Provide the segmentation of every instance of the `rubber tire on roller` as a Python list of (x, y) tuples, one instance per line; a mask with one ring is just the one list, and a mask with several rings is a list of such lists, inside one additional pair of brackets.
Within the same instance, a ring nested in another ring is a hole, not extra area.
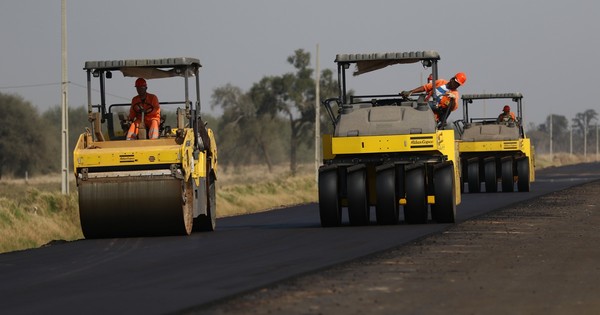
[(325, 171), (319, 171), (318, 187), (320, 220), (323, 227), (335, 227), (341, 225), (342, 211), (339, 189), (337, 168), (333, 168)]
[(376, 219), (378, 224), (383, 225), (388, 225), (397, 224), (399, 220), (399, 199), (396, 192), (396, 187), (395, 183), (396, 179), (395, 173), (396, 171), (394, 167), (390, 167), (378, 172), (376, 176), (376, 193), (377, 197), (376, 210)]
[(514, 192), (514, 180), (513, 165), (513, 161), (511, 157), (510, 159), (506, 158), (508, 159), (503, 159), (501, 163), (502, 179), (501, 177), (502, 183), (502, 192)]
[(467, 176), (468, 178), (468, 187), (469, 193), (479, 193), (481, 185), (480, 181), (479, 170), (479, 163), (478, 161), (474, 161), (472, 162), (468, 162)]
[(404, 206), (404, 215), (406, 223), (413, 224), (422, 224), (427, 223), (427, 218), (428, 212), (425, 182), (425, 174), (424, 167), (419, 167), (406, 171), (406, 203)]
[(431, 209), (432, 219), (439, 223), (454, 223), (456, 215), (456, 200), (455, 189), (454, 170), (454, 166), (451, 164), (434, 169), (433, 179), (435, 202), (436, 203), (431, 205)]
[(370, 221), (370, 210), (368, 196), (366, 176), (366, 168), (364, 168), (348, 172), (347, 179), (347, 192), (349, 221), (351, 225), (358, 226), (368, 225)]
[(495, 160), (488, 160), (484, 162), (484, 172), (485, 182), (486, 192), (497, 192), (498, 190), (497, 178), (496, 173), (496, 165)]
[(527, 157), (517, 161), (517, 174), (518, 178), (517, 183), (518, 191), (521, 192), (529, 192), (530, 190), (530, 175), (529, 158)]

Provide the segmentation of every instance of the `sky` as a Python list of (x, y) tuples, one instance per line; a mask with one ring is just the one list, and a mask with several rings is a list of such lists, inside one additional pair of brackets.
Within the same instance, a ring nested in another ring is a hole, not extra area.
[[(440, 53), (439, 76), (448, 79), (458, 72), (467, 73), (467, 83), (459, 89), (460, 93), (495, 93), (518, 92), (523, 93), (524, 121), (541, 124), (550, 113), (570, 118), (590, 108), (600, 112), (600, 103), (584, 92), (594, 86), (596, 74), (600, 69), (600, 26), (597, 22), (600, 11), (600, 0), (559, 1), (555, 0), (461, 0), (449, 1), (371, 0), (367, 1), (317, 0), (292, 1), (286, 0), (178, 0), (170, 1), (148, 0), (67, 0), (68, 103), (70, 107), (86, 106), (86, 76), (83, 68), (85, 61), (173, 57), (182, 56), (199, 58), (203, 66), (200, 72), (202, 112), (219, 115), (219, 109), (211, 106), (211, 91), (228, 83), (246, 90), (265, 76), (274, 76), (295, 71), (285, 60), (299, 48), (311, 53), (311, 67), (316, 67), (318, 44), (320, 69), (335, 69), (335, 55), (341, 53), (366, 53), (434, 50)], [(2, 45), (0, 63), (0, 93), (18, 94), (42, 111), (61, 104), (61, 0), (1, 0), (0, 5), (0, 41)], [(424, 71), (421, 67), (383, 69), (378, 77), (367, 75), (349, 86), (361, 92), (390, 94), (413, 88), (421, 83)], [(135, 94), (134, 78), (120, 78), (110, 83), (110, 102), (129, 102)], [(171, 86), (158, 79), (150, 81), (148, 91), (165, 100), (175, 93)], [(490, 101), (485, 103), (484, 114), (493, 118), (500, 113), (503, 103)], [(463, 114), (458, 110), (450, 118), (459, 119)]]

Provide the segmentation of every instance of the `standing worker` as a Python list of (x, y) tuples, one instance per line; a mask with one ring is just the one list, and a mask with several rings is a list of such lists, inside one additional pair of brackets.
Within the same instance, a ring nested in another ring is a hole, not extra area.
[[(449, 108), (450, 111), (455, 111), (458, 107), (459, 94), (457, 90), (458, 88), (466, 83), (466, 74), (461, 71), (449, 80), (437, 79), (435, 84), (437, 101), (432, 107), (437, 122), (440, 120), (440, 114), (442, 114)], [(420, 86), (409, 91), (402, 91), (401, 94), (403, 97), (407, 97), (414, 93), (427, 92), (426, 100), (432, 97), (433, 91), (433, 82), (428, 82), (427, 84)]]
[(498, 116), (497, 121), (499, 123), (503, 122), (505, 123), (516, 122), (516, 117), (514, 113), (510, 111), (512, 110), (511, 109), (509, 105), (505, 105), (503, 108), (503, 112)]
[(158, 139), (159, 135), (160, 113), (160, 108), (159, 101), (156, 95), (147, 93), (147, 84), (144, 78), (139, 78), (135, 81), (135, 85), (138, 95), (133, 97), (130, 109), (129, 119), (132, 123), (127, 134), (127, 140), (133, 140), (138, 138), (139, 127), (143, 116), (145, 129), (148, 130), (148, 139)]

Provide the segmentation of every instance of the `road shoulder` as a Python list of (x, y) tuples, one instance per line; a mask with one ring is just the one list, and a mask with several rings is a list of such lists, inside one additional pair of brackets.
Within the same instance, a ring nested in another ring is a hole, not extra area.
[(332, 268), (322, 272), (294, 279), (214, 305), (188, 312), (192, 314), (596, 314), (600, 308), (600, 246), (600, 180), (504, 208), (453, 226), (443, 233), (426, 238), (378, 255)]

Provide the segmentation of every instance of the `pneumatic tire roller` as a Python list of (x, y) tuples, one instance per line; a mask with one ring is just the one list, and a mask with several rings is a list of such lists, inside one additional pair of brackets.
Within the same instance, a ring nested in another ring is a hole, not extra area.
[(453, 223), (456, 219), (456, 205), (460, 203), (460, 164), (453, 130), (442, 130), (445, 121), (436, 121), (433, 111), (423, 95), (415, 99), (395, 94), (369, 94), (359, 95), (348, 92), (346, 71), (352, 65), (356, 66), (355, 76), (393, 65), (420, 63), (426, 68), (431, 68), (433, 79), (437, 80), (437, 63), (440, 55), (434, 51), (356, 54), (337, 54), (336, 59), (338, 70), (339, 97), (325, 100), (323, 104), (333, 124), (332, 133), (323, 135), (323, 165), (319, 168), (318, 191), (321, 226), (327, 227), (340, 226), (342, 222), (342, 209), (347, 208), (350, 225), (370, 225), (371, 206), (375, 206), (376, 224), (397, 224), (401, 219), (400, 210), (403, 206), (404, 223), (413, 224), (427, 223), (430, 219), (439, 223)]

